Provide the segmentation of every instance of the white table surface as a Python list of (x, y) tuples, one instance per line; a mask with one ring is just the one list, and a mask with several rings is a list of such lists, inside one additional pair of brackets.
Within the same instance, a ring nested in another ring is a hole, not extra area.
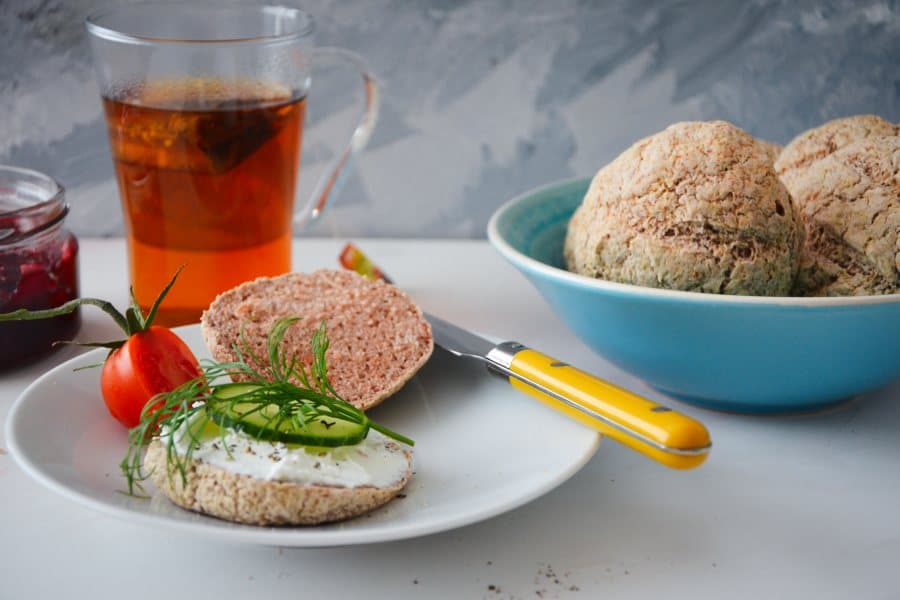
[[(664, 398), (592, 354), (560, 322), (528, 282), (482, 241), (360, 240), (360, 245), (410, 292), (423, 308), (468, 327), (502, 338), (514, 338), (634, 390), (667, 403), (705, 422), (712, 434), (715, 448), (705, 466), (690, 472), (670, 471), (607, 440), (583, 469), (557, 489), (523, 507), (487, 521), (435, 535), (391, 543), (323, 549), (297, 549), (235, 545), (120, 521), (66, 500), (28, 478), (11, 460), (0, 437), (0, 598), (13, 600), (70, 596), (100, 599), (180, 598), (622, 598), (900, 598), (900, 382), (825, 414), (800, 417), (745, 417), (705, 411)], [(81, 253), (82, 294), (110, 299), (122, 307), (127, 294), (123, 240), (82, 240)], [(79, 351), (66, 348), (35, 366), (0, 375), (0, 418), (4, 421), (14, 400), (33, 378)], [(295, 244), (295, 269), (335, 267), (341, 241), (301, 240)], [(116, 330), (106, 315), (88, 307), (79, 340), (112, 338)]]

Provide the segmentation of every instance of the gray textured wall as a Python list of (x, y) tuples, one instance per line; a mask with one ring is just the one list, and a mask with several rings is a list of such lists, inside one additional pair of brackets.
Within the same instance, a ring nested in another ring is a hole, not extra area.
[[(384, 85), (383, 113), (372, 142), (325, 218), (304, 230), (320, 235), (482, 237), (489, 214), (507, 198), (536, 185), (565, 177), (589, 175), (636, 139), (678, 120), (723, 118), (758, 136), (782, 143), (801, 130), (838, 116), (869, 112), (900, 122), (900, 2), (882, 0), (653, 2), (646, 0), (576, 1), (355, 1), (311, 0), (302, 4), (317, 18), (318, 43), (348, 47), (364, 55)], [(54, 175), (67, 186), (74, 211), (70, 222), (79, 235), (120, 234), (121, 222), (99, 101), (82, 23), (84, 15), (101, 2), (94, 0), (0, 0), (0, 35), (4, 41), (0, 69), (0, 162), (34, 167)], [(313, 91), (300, 194), (308, 193), (335, 145), (329, 141), (346, 133), (356, 112), (349, 89), (353, 82), (334, 75)]]

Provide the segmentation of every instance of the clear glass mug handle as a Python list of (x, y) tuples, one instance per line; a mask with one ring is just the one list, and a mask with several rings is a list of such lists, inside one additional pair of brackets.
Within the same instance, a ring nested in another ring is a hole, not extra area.
[(356, 154), (366, 146), (376, 125), (380, 103), (380, 90), (374, 76), (369, 70), (362, 58), (355, 53), (345, 49), (333, 47), (319, 47), (311, 51), (313, 60), (317, 63), (322, 60), (340, 62), (354, 66), (362, 77), (364, 89), (364, 104), (361, 116), (349, 140), (335, 161), (330, 165), (319, 179), (310, 197), (301, 210), (295, 212), (294, 223), (300, 225), (308, 220), (313, 221), (320, 216), (329, 198), (341, 185), (344, 177)]

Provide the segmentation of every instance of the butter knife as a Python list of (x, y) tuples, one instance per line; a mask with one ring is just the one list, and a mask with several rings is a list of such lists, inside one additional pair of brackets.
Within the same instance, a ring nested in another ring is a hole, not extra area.
[(485, 363), (492, 373), (505, 377), (514, 388), (534, 397), (550, 407), (572, 418), (666, 466), (677, 469), (694, 468), (703, 463), (710, 451), (711, 441), (706, 427), (698, 421), (516, 342), (508, 341), (496, 344), (426, 312), (425, 316), (431, 325), (436, 345), (456, 356), (474, 359)]

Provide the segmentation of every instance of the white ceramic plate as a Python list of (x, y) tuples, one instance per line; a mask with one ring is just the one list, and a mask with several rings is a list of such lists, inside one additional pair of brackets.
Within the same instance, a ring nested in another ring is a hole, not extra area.
[[(336, 524), (312, 527), (259, 527), (235, 524), (177, 508), (147, 481), (148, 500), (122, 495), (125, 483), (118, 466), (127, 448), (126, 430), (109, 416), (99, 393), (99, 369), (73, 371), (78, 367), (102, 362), (105, 350), (91, 351), (54, 368), (29, 386), (18, 399), (8, 415), (6, 437), (10, 453), (29, 475), (65, 497), (111, 515), (151, 526), (162, 526), (236, 542), (305, 547), (359, 544), (411, 538), (467, 525), (516, 508), (558, 486), (580, 469), (598, 449), (599, 435), (513, 390), (507, 383), (486, 373), (484, 367), (437, 350), (426, 366), (396, 397), (371, 411), (373, 418), (416, 440), (414, 476), (404, 492), (405, 496), (366, 516)], [(209, 356), (196, 325), (177, 330), (199, 357)]]

